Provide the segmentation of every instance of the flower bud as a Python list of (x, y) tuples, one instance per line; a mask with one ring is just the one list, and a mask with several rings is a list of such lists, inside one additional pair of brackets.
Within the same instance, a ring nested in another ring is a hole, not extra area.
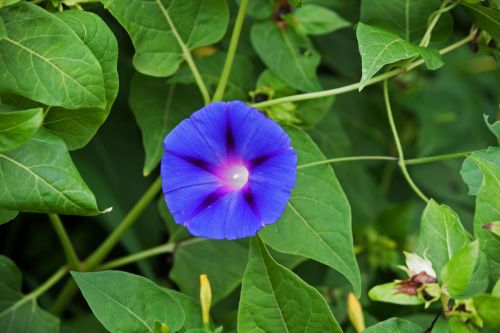
[(361, 305), (359, 301), (355, 295), (350, 291), (347, 298), (347, 313), (350, 320), (353, 326), (358, 333), (363, 331), (365, 328), (365, 324), (364, 317)]
[(201, 276), (200, 274), (200, 299), (202, 314), (202, 320), (204, 325), (208, 325), (210, 320), (210, 311), (212, 296), (210, 284), (208, 278), (206, 274), (202, 274)]

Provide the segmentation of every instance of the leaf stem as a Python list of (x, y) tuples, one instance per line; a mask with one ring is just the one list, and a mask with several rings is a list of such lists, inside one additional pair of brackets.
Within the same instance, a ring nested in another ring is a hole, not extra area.
[(222, 73), (215, 92), (213, 97), (213, 101), (222, 100), (224, 95), (225, 90), (231, 71), (239, 40), (245, 18), (246, 13), (248, 5), (249, 0), (241, 0), (240, 6), (237, 15), (231, 38), (229, 46)]
[(10, 308), (18, 308), (23, 304), (32, 300), (36, 300), (39, 296), (45, 292), (58, 282), (67, 273), (68, 269), (64, 266), (60, 268), (40, 286), (36, 289), (30, 293), (26, 295), (10, 306)]
[(116, 259), (112, 260), (101, 265), (99, 269), (103, 270), (112, 269), (132, 263), (154, 256), (161, 254), (173, 252), (176, 246), (176, 243), (168, 243), (153, 248), (136, 253), (131, 255)]
[(64, 286), (62, 290), (59, 293), (56, 299), (50, 308), (50, 312), (55, 315), (59, 316), (76, 293), (78, 289), (75, 282), (71, 278)]
[[(359, 82), (332, 89), (309, 93), (298, 94), (270, 100), (250, 105), (256, 108), (262, 108), (278, 104), (289, 102), (293, 102), (332, 96), (358, 90), (360, 86)], [(395, 69), (374, 77), (367, 81), (366, 86), (374, 84), (396, 76), (403, 73), (410, 71), (424, 63), (423, 59), (419, 59), (402, 68)], [(440, 50), (440, 54), (443, 55), (452, 51), (471, 41), (473, 37), (473, 33), (472, 33), (460, 40)]]
[[(395, 161), (399, 161), (399, 157), (389, 156), (384, 156), (369, 155), (365, 156), (353, 156), (333, 158), (329, 159), (323, 160), (302, 164), (297, 166), (297, 169), (307, 168), (327, 164), (345, 162), (353, 161), (376, 160)], [(472, 150), (468, 152), (463, 152), (432, 156), (410, 159), (405, 160), (405, 165), (416, 165), (439, 161), (452, 159), (465, 157), (471, 154)]]
[(408, 165), (415, 165), (444, 160), (459, 158), (466, 157), (472, 153), (472, 151), (468, 151), (470, 152), (463, 152), (440, 155), (425, 157), (418, 158), (405, 160), (405, 164)]
[(81, 268), (80, 261), (68, 235), (60, 218), (57, 214), (47, 214), (57, 234), (62, 246), (65, 253), (67, 262), (70, 268), (70, 269), (79, 271)]
[(67, 272), (68, 272), (67, 267), (63, 266), (64, 267), (59, 268), (55, 273), (40, 286), (32, 292), (26, 296), (32, 299), (36, 299), (37, 298), (48, 290), (63, 278)]
[(422, 333), (431, 333), (433, 329), (435, 324), (441, 315), (443, 311), (440, 309), (436, 314), (428, 328)]
[(469, 43), (474, 37), (475, 33), (476, 33), (477, 29), (473, 29), (469, 34), (469, 35), (448, 46), (443, 48), (444, 49), (440, 49), (439, 53), (442, 55), (446, 54), (460, 47), (465, 44)]
[(174, 252), (176, 248), (182, 244), (186, 245), (196, 243), (204, 240), (202, 238), (190, 238), (180, 242), (170, 241), (168, 243), (155, 247), (146, 250), (130, 255), (120, 258), (112, 260), (103, 264), (98, 268), (101, 270), (111, 269), (122, 266), (144, 259), (157, 255), (166, 253), (170, 253)]
[(447, 6), (450, 1), (451, 0), (444, 0), (441, 5), (440, 8), (431, 15), (431, 19), (429, 24), (419, 44), (420, 47), (427, 47), (430, 42), (431, 38), (432, 31), (433, 31), (442, 14), (450, 10), (455, 7), (455, 6), (458, 2), (448, 7)]
[(302, 164), (297, 166), (297, 169), (299, 169), (311, 167), (326, 164), (344, 162), (350, 161), (371, 160), (382, 160), (397, 161), (398, 159), (397, 157), (387, 156), (353, 156), (351, 157), (343, 157), (335, 158), (324, 160), (313, 162)]
[(156, 2), (159, 7), (173, 34), (182, 50), (184, 58), (188, 64), (190, 68), (196, 83), (197, 84), (203, 98), (205, 104), (210, 103), (210, 96), (207, 88), (193, 59), (190, 51), (182, 39), (171, 19), (170, 15), (160, 0), (156, 0)]
[(414, 182), (411, 177), (406, 167), (404, 159), (404, 154), (402, 146), (397, 130), (393, 116), (392, 110), (389, 97), (388, 88), (388, 80), (383, 81), (383, 92), (386, 109), (390, 127), (393, 135), (398, 153), (399, 159), (398, 164), (403, 174), (407, 181), (410, 186), (419, 197), (426, 202), (430, 201), (422, 192)]
[(158, 177), (129, 212), (118, 226), (98, 248), (85, 260), (84, 265), (85, 270), (91, 270), (97, 267), (120, 240), (125, 231), (129, 229), (151, 202), (158, 194), (161, 188), (161, 178)]
[(63, 278), (66, 273), (68, 272), (67, 267), (64, 266), (60, 268), (40, 286), (30, 293), (18, 300), (15, 304), (11, 305), (11, 308), (19, 307), (23, 304), (32, 300), (36, 300), (37, 298), (48, 290)]

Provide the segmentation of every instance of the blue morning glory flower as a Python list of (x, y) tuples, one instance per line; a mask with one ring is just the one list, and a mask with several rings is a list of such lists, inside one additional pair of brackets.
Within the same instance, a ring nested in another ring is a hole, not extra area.
[(162, 185), (166, 203), (176, 222), (183, 225), (195, 236), (217, 239), (234, 239), (252, 236), (266, 225), (274, 223), (282, 214), (289, 199), (291, 190), (295, 185), (297, 156), (291, 145), (290, 137), (277, 123), (267, 117), (258, 110), (238, 101), (231, 102), (216, 102), (204, 107), (179, 124), (164, 139), (165, 152), (161, 162)]

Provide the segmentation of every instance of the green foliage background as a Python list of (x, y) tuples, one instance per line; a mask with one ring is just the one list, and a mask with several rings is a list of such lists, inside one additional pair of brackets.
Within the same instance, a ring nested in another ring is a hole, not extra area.
[[(451, 0), (404, 1), (278, 0), (38, 0), (34, 1), (0, 0), (0, 332), (277, 332), (360, 332), (454, 332), (498, 332), (500, 304), (500, 169), (499, 74), (500, 18), (499, 1)], [(284, 126), (298, 155), (297, 183), (283, 217), (251, 239), (224, 241), (194, 238), (183, 228), (175, 224), (161, 196), (158, 169), (164, 136), (186, 117), (212, 100), (237, 100), (255, 106)], [(422, 286), (414, 296), (396, 292), (408, 275), (397, 266), (404, 264), (403, 251), (427, 258), (436, 274), (434, 282)], [(211, 322), (202, 323), (200, 299), (200, 274), (207, 274), (212, 290)]]

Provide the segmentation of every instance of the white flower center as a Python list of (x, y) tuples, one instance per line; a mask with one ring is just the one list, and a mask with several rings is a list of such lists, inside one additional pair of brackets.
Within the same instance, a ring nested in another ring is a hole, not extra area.
[(249, 172), (245, 166), (241, 165), (234, 165), (228, 169), (225, 180), (229, 186), (233, 188), (238, 190), (244, 187), (248, 181), (249, 176)]

